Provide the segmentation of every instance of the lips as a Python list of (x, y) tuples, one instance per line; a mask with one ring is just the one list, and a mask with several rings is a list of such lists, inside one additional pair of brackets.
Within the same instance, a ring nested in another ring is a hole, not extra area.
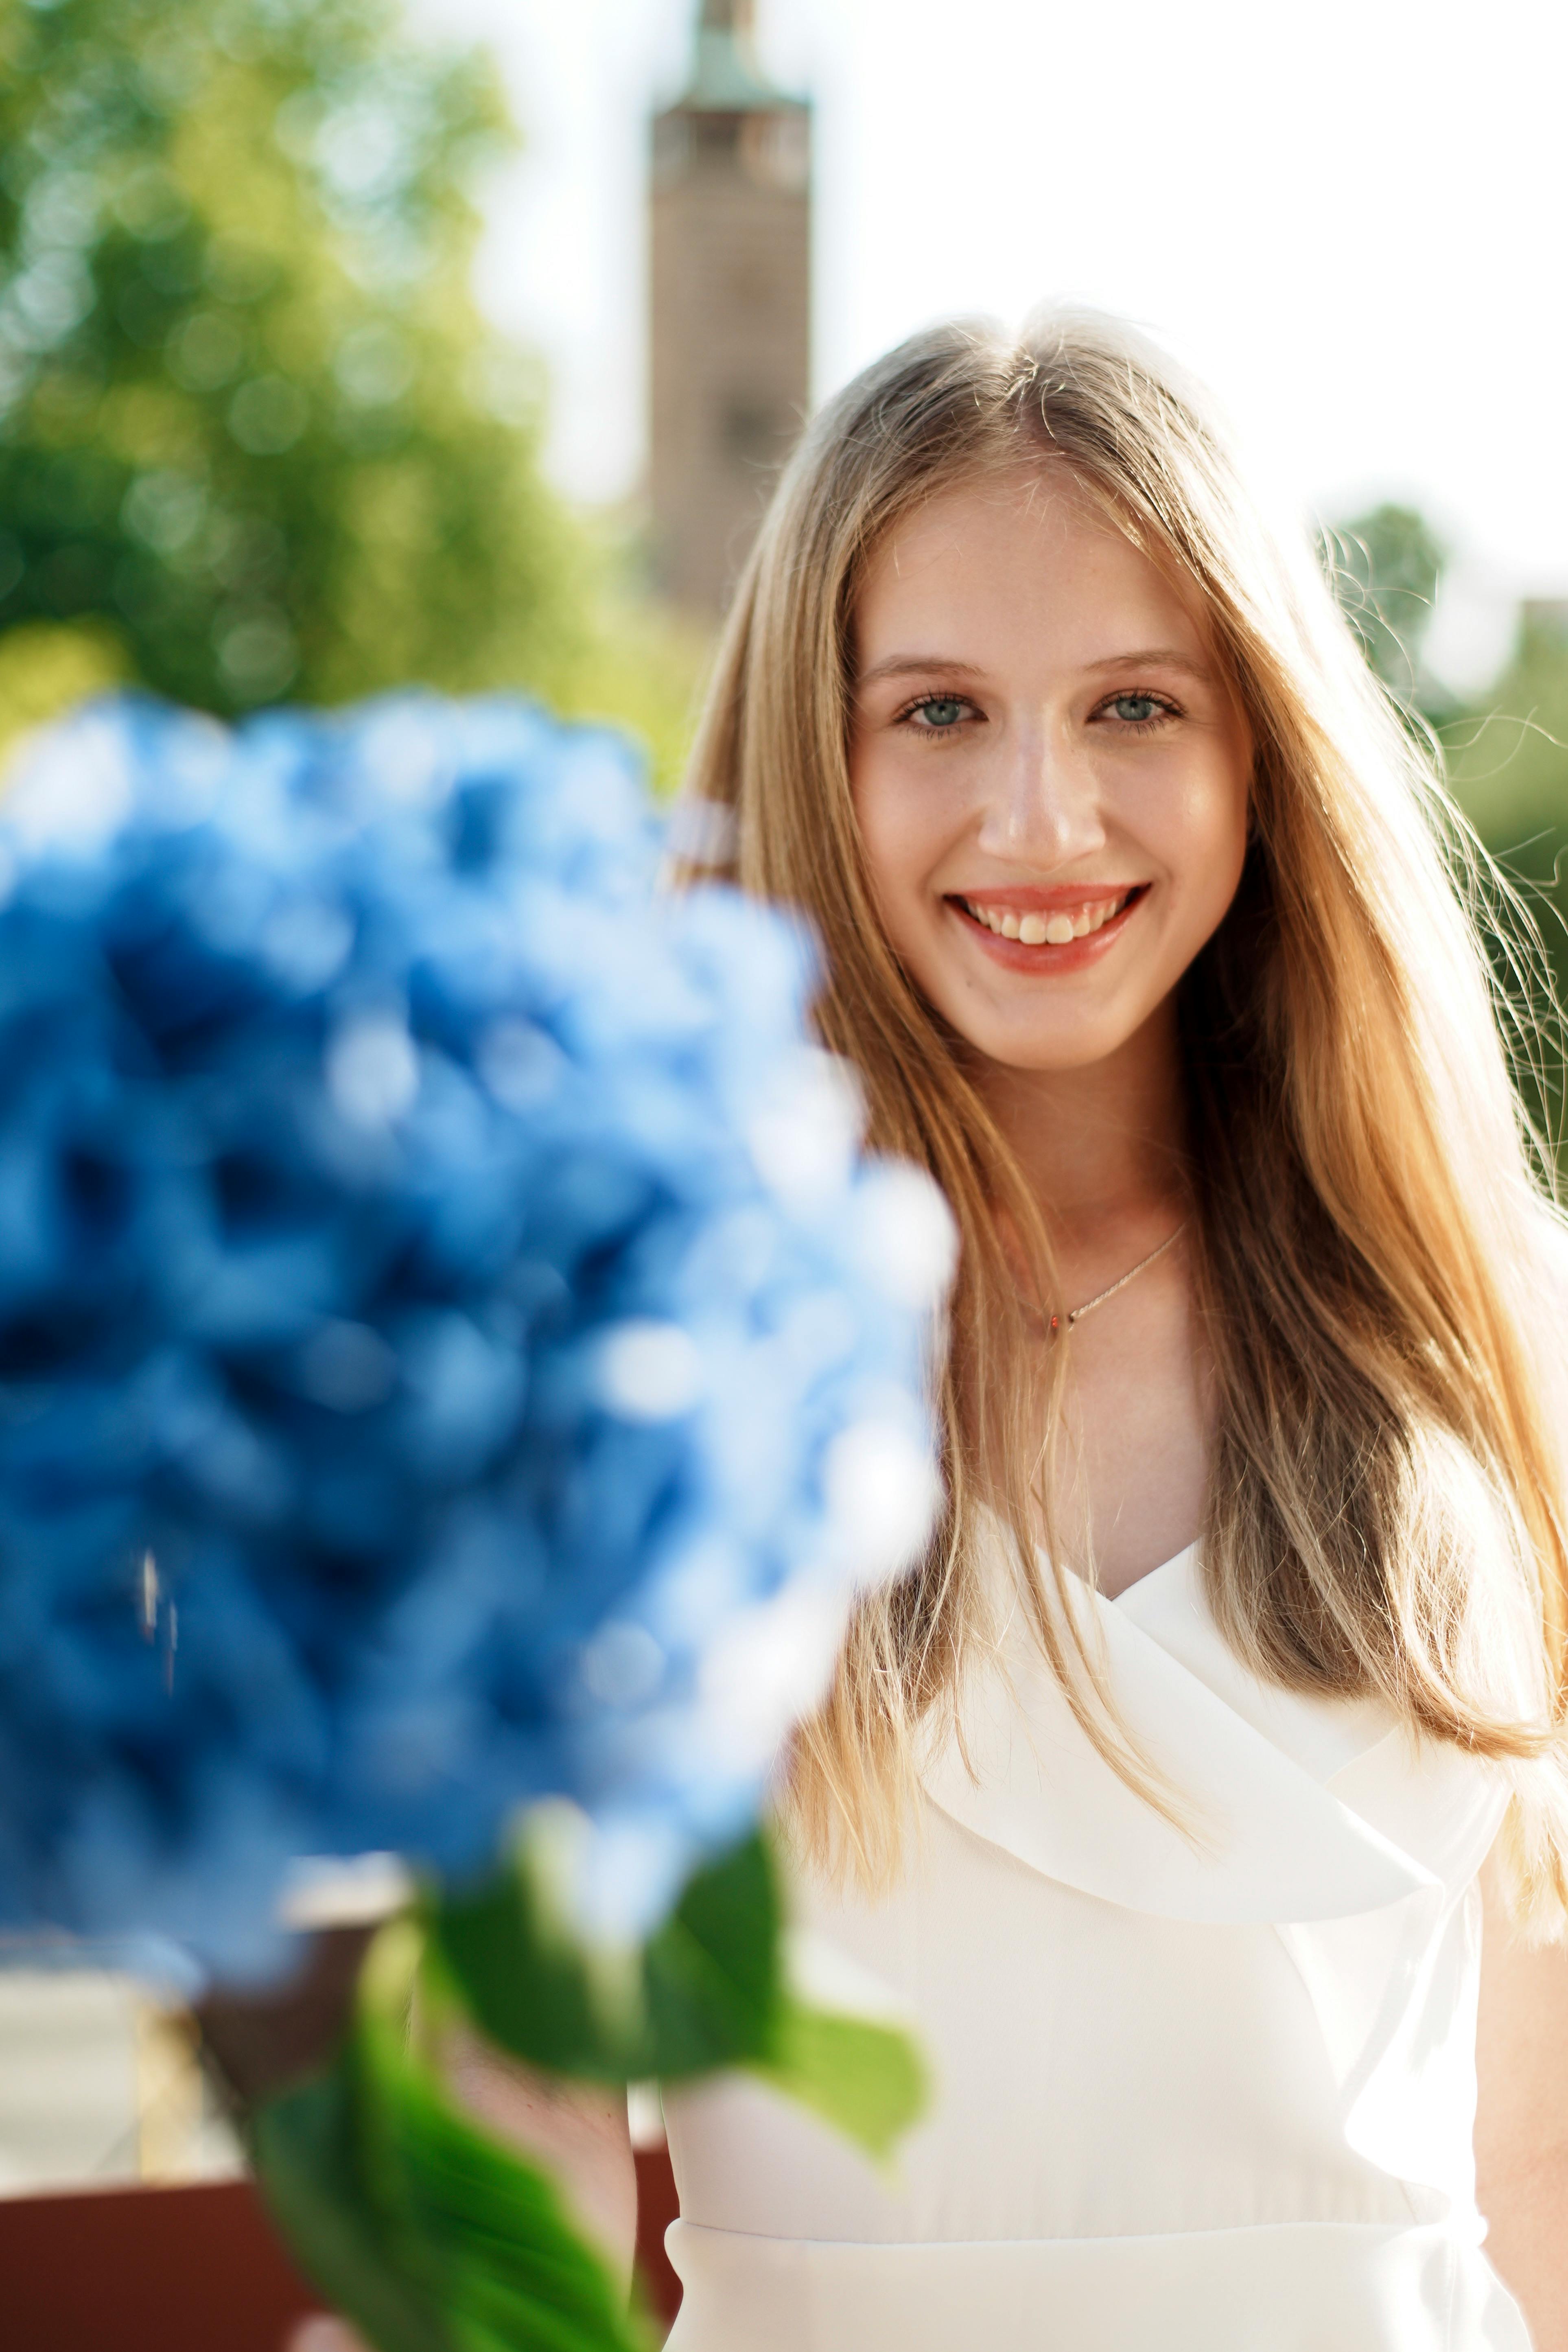
[(1072, 971), (1094, 962), (1110, 951), (1150, 890), (1147, 883), (1121, 884), (1112, 881), (1101, 886), (1038, 887), (1026, 886), (949, 895), (943, 903), (990, 960), (1016, 972)]
[(1124, 909), (1134, 892), (1130, 887), (1098, 898), (1087, 898), (1079, 902), (1044, 908), (1029, 904), (959, 897), (955, 902), (974, 921), (986, 927), (994, 936), (1018, 940), (1026, 946), (1062, 946), (1095, 934)]

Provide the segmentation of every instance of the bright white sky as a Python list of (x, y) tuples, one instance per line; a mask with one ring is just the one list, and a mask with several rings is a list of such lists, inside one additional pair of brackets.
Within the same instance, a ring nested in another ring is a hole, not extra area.
[[(1501, 654), (1515, 595), (1568, 593), (1568, 12), (1558, 0), (1309, 0), (1286, 7), (1253, 0), (762, 0), (762, 51), (776, 77), (816, 100), (816, 379), (820, 396), (917, 324), (958, 310), (1017, 319), (1042, 296), (1069, 296), (1135, 316), (1210, 380), (1277, 485), (1305, 509), (1341, 518), (1384, 496), (1414, 499), (1447, 533), (1459, 558), (1430, 651), (1457, 684), (1479, 683)], [(479, 284), (488, 309), (545, 353), (553, 379), (551, 470), (574, 496), (613, 499), (636, 487), (644, 449), (643, 182), (647, 113), (681, 81), (697, 0), (408, 0), (416, 18), (493, 42), (530, 143), (527, 156), (494, 187)]]

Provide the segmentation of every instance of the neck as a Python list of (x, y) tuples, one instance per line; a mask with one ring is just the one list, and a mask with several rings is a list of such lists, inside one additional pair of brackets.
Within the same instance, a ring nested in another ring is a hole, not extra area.
[(1067, 1071), (1029, 1071), (988, 1063), (981, 1076), (981, 1090), (1058, 1236), (1068, 1243), (1089, 1243), (1128, 1223), (1181, 1215), (1185, 1199), (1184, 1158), (1186, 1129), (1174, 1009), (1168, 1003), (1114, 1054), (1089, 1066)]

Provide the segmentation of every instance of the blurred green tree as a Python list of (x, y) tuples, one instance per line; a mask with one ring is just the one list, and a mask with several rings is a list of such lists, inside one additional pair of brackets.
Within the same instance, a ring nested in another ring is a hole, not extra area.
[[(1451, 787), (1531, 918), (1550, 966), (1550, 991), (1517, 946), (1506, 959), (1511, 983), (1531, 998), (1542, 1034), (1520, 1067), (1521, 1083), (1540, 1130), (1552, 1139), (1564, 1180), (1568, 1181), (1568, 1103), (1563, 1082), (1564, 1006), (1568, 1004), (1568, 605), (1524, 605), (1512, 656), (1495, 683), (1441, 731)], [(1518, 926), (1503, 922), (1499, 933), (1516, 933)]]
[(1511, 656), (1500, 677), (1458, 721), (1444, 730), (1450, 781), (1490, 849), (1535, 879), (1553, 877), (1568, 838), (1568, 604), (1525, 604)]
[(539, 386), (486, 331), (467, 289), (477, 221), (468, 189), (510, 136), (488, 66), (473, 56), (436, 54), (404, 33), (392, 0), (0, 0), (0, 631), (99, 630), (106, 662), (184, 701), (230, 713), (286, 695), (329, 701), (414, 677), (458, 690), (508, 681), (558, 691), (588, 659), (592, 560), (582, 534), (542, 485), (535, 462)]
[(1320, 553), (1342, 606), (1374, 672), (1403, 703), (1417, 709), (1446, 699), (1434, 692), (1421, 667), (1421, 652), (1447, 559), (1447, 551), (1424, 517), (1413, 508), (1384, 502), (1363, 516), (1320, 533)]
[[(1563, 1088), (1562, 1008), (1568, 995), (1568, 603), (1524, 605), (1511, 658), (1493, 684), (1464, 703), (1447, 692), (1422, 667), (1422, 646), (1446, 562), (1446, 550), (1424, 517), (1410, 508), (1388, 504), (1319, 535), (1320, 555), (1370, 664), (1415, 724), (1433, 730), (1453, 793), (1513, 892), (1495, 898), (1489, 937), (1495, 970), (1508, 994), (1537, 1024), (1516, 1038), (1516, 1074), (1537, 1131), (1552, 1140), (1568, 1174), (1568, 1108)], [(1545, 952), (1544, 970), (1531, 931)]]

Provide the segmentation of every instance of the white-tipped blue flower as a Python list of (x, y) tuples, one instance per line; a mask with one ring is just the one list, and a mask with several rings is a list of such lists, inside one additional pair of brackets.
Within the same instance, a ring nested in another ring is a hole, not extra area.
[(858, 1580), (893, 1571), (921, 1542), (935, 1496), (921, 1363), (950, 1248), (943, 1213), (923, 1179), (859, 1160), (853, 1092), (804, 1034), (810, 959), (795, 927), (726, 893), (657, 898), (658, 832), (624, 747), (519, 704), (400, 697), (334, 719), (269, 714), (236, 733), (135, 699), (101, 705), (43, 740), (0, 822), (0, 1923), (171, 1935), (216, 1967), (266, 1966), (289, 1856), (392, 1850), (456, 1878), (483, 1868), (519, 1807), (554, 1798), (589, 1826), (582, 1884), (616, 1933), (646, 1927), (689, 1865), (748, 1824), (780, 1736), (820, 1692)]

